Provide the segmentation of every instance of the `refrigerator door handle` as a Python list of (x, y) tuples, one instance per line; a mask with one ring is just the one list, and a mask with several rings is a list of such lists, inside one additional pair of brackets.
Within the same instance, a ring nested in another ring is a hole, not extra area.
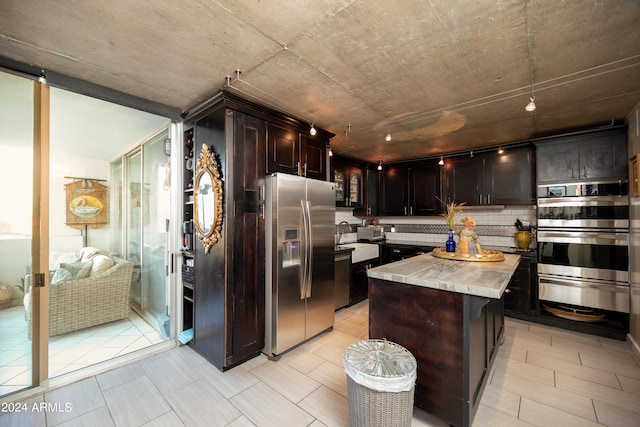
[(308, 225), (309, 221), (307, 217), (306, 200), (300, 200), (300, 204), (302, 217), (302, 240), (301, 244), (302, 258), (302, 263), (300, 276), (300, 299), (302, 300), (306, 298), (307, 290), (307, 280), (308, 258), (308, 239), (309, 241)]
[(311, 213), (310, 202), (308, 201), (306, 202), (307, 216), (307, 225), (308, 229), (307, 238), (307, 251), (308, 255), (307, 260), (307, 272), (306, 285), (307, 289), (306, 294), (306, 298), (311, 298), (312, 282), (313, 260), (313, 239), (311, 223)]

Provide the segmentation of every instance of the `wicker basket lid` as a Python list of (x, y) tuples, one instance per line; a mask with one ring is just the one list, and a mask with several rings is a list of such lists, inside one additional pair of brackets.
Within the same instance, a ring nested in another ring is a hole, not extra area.
[(413, 389), (417, 375), (417, 362), (413, 355), (405, 348), (395, 343), (384, 340), (365, 340), (353, 344), (346, 349), (343, 359), (346, 374), (357, 383), (371, 389), (383, 392), (394, 392), (409, 391)]

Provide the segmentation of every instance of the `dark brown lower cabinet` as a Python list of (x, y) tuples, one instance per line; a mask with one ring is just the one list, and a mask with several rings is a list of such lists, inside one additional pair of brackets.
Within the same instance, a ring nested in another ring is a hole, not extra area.
[(536, 266), (535, 253), (522, 253), (519, 264), (510, 281), (504, 295), (504, 304), (507, 315), (512, 315), (516, 317), (523, 315), (527, 316), (536, 314), (538, 310), (538, 300)]
[(352, 273), (351, 277), (350, 296), (349, 305), (354, 305), (368, 298), (368, 283), (367, 270), (380, 265), (379, 259), (377, 258), (352, 264), (351, 269)]
[(481, 297), (377, 279), (369, 279), (369, 335), (371, 339), (386, 339), (403, 346), (413, 354), (417, 361), (417, 378), (414, 405), (438, 417), (453, 426), (471, 426), (504, 332), (504, 311), (503, 300)]

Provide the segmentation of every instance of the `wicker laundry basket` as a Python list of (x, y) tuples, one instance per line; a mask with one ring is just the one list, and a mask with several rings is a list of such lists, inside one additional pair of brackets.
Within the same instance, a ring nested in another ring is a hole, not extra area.
[(385, 340), (366, 340), (351, 345), (344, 354), (344, 363), (347, 377), (350, 426), (367, 427), (411, 427), (417, 364), (412, 354), (402, 346)]

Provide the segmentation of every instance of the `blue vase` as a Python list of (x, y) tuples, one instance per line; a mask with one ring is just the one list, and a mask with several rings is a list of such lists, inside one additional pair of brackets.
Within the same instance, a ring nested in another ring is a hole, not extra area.
[(456, 248), (456, 244), (453, 237), (453, 231), (451, 228), (449, 231), (448, 239), (446, 242), (446, 252), (455, 252)]

